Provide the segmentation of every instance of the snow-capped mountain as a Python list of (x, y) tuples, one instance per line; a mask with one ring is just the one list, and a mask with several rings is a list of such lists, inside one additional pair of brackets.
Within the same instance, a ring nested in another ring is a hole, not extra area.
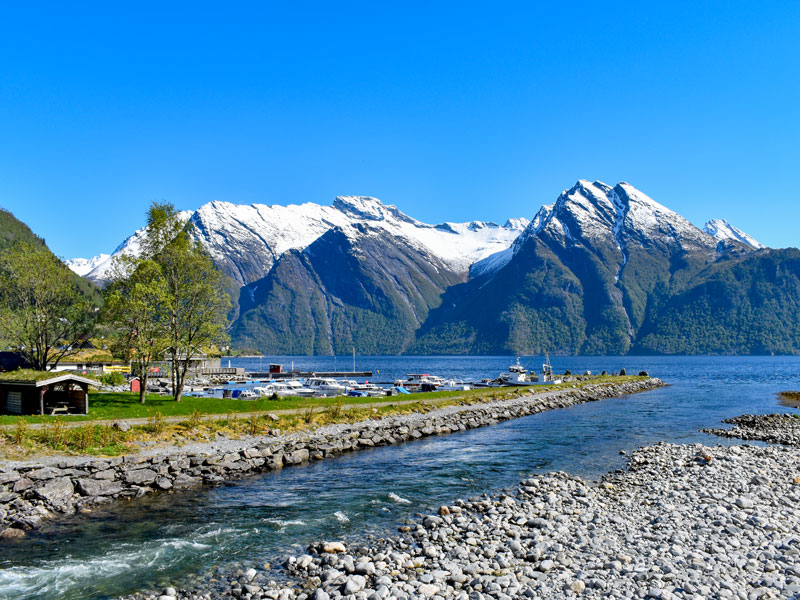
[[(581, 180), (560, 194), (553, 204), (542, 207), (522, 234), (507, 249), (473, 264), (468, 283), (446, 290), (440, 305), (421, 326), (408, 352), (421, 353), (551, 353), (620, 354), (635, 351), (646, 353), (759, 352), (778, 348), (785, 352), (795, 344), (794, 339), (774, 330), (771, 310), (779, 310), (785, 319), (792, 319), (800, 302), (792, 295), (797, 287), (796, 251), (757, 252), (740, 231), (721, 240), (624, 182), (611, 186), (601, 182)], [(774, 304), (760, 304), (762, 299), (773, 299), (773, 292), (748, 293), (748, 285), (762, 285), (765, 270), (786, 279), (774, 289)], [(744, 326), (750, 327), (746, 336), (736, 333)], [(785, 264), (787, 268), (775, 270), (775, 264)]]
[(110, 259), (111, 255), (107, 254), (101, 254), (89, 259), (81, 258), (70, 259), (63, 262), (74, 272), (79, 275), (85, 277), (101, 264), (104, 263)]
[[(112, 254), (100, 254), (90, 259), (76, 258), (64, 261), (66, 265), (75, 272), (97, 284), (102, 285), (108, 281), (114, 258), (121, 255), (137, 257), (141, 252), (141, 244), (147, 227), (142, 227), (118, 245)], [(185, 222), (193, 215), (192, 211), (180, 211), (179, 218)]]
[(683, 252), (714, 254), (719, 241), (729, 239), (744, 243), (754, 248), (764, 248), (755, 239), (724, 221), (718, 220), (709, 221), (702, 231), (677, 213), (660, 204), (628, 183), (622, 181), (613, 187), (600, 181), (579, 180), (572, 188), (563, 191), (554, 203), (541, 208), (521, 235), (506, 250), (475, 263), (469, 272), (473, 277), (491, 273), (504, 266), (531, 236), (547, 237), (564, 245), (581, 244), (596, 246), (600, 243), (609, 244), (618, 251), (618, 256), (607, 255), (607, 260), (619, 263), (620, 268), (627, 262), (627, 246), (632, 242), (646, 246), (673, 247)]
[(725, 220), (717, 219), (712, 219), (706, 223), (703, 229), (704, 231), (719, 241), (732, 240), (737, 241), (757, 249), (763, 249), (765, 246), (746, 233), (732, 225)]
[[(527, 219), (512, 219), (502, 226), (490, 222), (450, 223), (430, 225), (407, 216), (394, 206), (384, 204), (376, 198), (357, 196), (339, 196), (330, 207), (312, 203), (294, 205), (240, 205), (228, 202), (213, 201), (186, 215), (193, 223), (195, 234), (224, 273), (242, 285), (246, 285), (265, 276), (279, 256), (291, 249), (302, 250), (327, 231), (337, 226), (345, 228), (362, 222), (407, 240), (418, 248), (434, 255), (455, 272), (466, 274), (471, 264), (508, 247), (528, 224)], [(144, 230), (140, 229), (120, 245), (111, 256), (122, 254), (137, 255)], [(101, 260), (96, 256), (93, 268), (83, 274), (95, 282), (102, 282), (107, 278), (111, 258)]]

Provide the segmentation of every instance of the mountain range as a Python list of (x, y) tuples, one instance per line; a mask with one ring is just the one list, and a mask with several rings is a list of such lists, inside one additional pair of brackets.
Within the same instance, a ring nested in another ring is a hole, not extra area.
[[(701, 230), (627, 183), (608, 184), (581, 180), (538, 211), (532, 219), (510, 219), (502, 225), (484, 222), (425, 224), (372, 197), (340, 196), (330, 205), (240, 205), (215, 201), (182, 215), (228, 279), (237, 307), (230, 330), (234, 345), (273, 354), (325, 354), (355, 351), (366, 354), (425, 353), (529, 354), (542, 352), (599, 354), (650, 353), (795, 353), (800, 346), (800, 253), (796, 249), (772, 250), (723, 220), (711, 220)], [(67, 262), (78, 273), (102, 285), (114, 254), (137, 254), (142, 229), (123, 242), (112, 254)]]

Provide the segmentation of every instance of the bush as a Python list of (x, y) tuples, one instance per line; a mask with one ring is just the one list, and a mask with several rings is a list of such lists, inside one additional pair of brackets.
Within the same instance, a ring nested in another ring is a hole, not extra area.
[(626, 369), (624, 368), (622, 368), (619, 373), (620, 376), (625, 376), (626, 374)]
[(110, 386), (117, 386), (125, 384), (126, 380), (124, 374), (117, 372), (104, 373), (104, 374), (100, 376), (100, 381), (104, 384)]

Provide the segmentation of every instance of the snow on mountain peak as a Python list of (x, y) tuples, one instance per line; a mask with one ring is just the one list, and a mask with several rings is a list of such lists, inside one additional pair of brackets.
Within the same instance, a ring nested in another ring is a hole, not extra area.
[(727, 240), (733, 240), (738, 241), (756, 249), (761, 249), (766, 247), (746, 233), (732, 225), (725, 220), (719, 219), (712, 219), (705, 224), (703, 231), (720, 241)]
[(65, 263), (72, 271), (81, 276), (86, 276), (100, 264), (110, 259), (110, 254), (100, 254), (90, 259), (82, 258), (77, 258), (66, 260)]
[(413, 223), (417, 222), (403, 213), (396, 206), (384, 204), (381, 200), (376, 198), (367, 196), (337, 196), (333, 203), (334, 208), (352, 217), (358, 218), (371, 221), (382, 221), (392, 219)]
[[(435, 226), (420, 222), (404, 214), (395, 206), (382, 203), (379, 199), (366, 196), (338, 196), (329, 207), (311, 203), (288, 205), (242, 205), (215, 200), (184, 216), (194, 224), (193, 235), (200, 241), (224, 273), (244, 285), (265, 276), (277, 258), (289, 249), (302, 250), (333, 227), (341, 227), (346, 234), (351, 233), (346, 227), (365, 223), (406, 239), (413, 245), (439, 258), (455, 272), (466, 273), (471, 264), (508, 247), (528, 223), (526, 219), (512, 219), (503, 227), (486, 222), (448, 223)], [(144, 227), (120, 245), (114, 254), (139, 254)], [(98, 258), (98, 265), (83, 274), (100, 284), (107, 279), (111, 258)]]
[[(590, 243), (594, 240), (608, 239), (622, 252), (622, 265), (627, 261), (627, 247), (632, 239), (637, 239), (639, 243), (658, 243), (679, 246), (685, 250), (695, 250), (714, 253), (716, 246), (715, 241), (680, 215), (660, 204), (627, 182), (621, 182), (613, 187), (603, 182), (580, 179), (572, 187), (563, 191), (553, 204), (543, 205), (520, 235), (508, 249), (473, 265), (470, 270), (471, 277), (493, 272), (503, 267), (531, 236), (547, 235), (565, 244)], [(729, 236), (744, 242), (742, 232), (725, 229)]]
[(529, 224), (531, 222), (525, 218), (510, 218), (504, 223), (503, 227), (513, 229), (517, 229), (522, 232)]

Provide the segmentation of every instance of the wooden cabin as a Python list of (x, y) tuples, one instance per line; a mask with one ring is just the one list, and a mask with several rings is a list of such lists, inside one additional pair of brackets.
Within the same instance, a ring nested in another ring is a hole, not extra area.
[(44, 415), (67, 414), (88, 414), (89, 405), (88, 390), (89, 385), (97, 385), (97, 381), (72, 374), (60, 374), (56, 372), (44, 372), (25, 369), (0, 374), (0, 410), (3, 414), (24, 415), (37, 414)]

